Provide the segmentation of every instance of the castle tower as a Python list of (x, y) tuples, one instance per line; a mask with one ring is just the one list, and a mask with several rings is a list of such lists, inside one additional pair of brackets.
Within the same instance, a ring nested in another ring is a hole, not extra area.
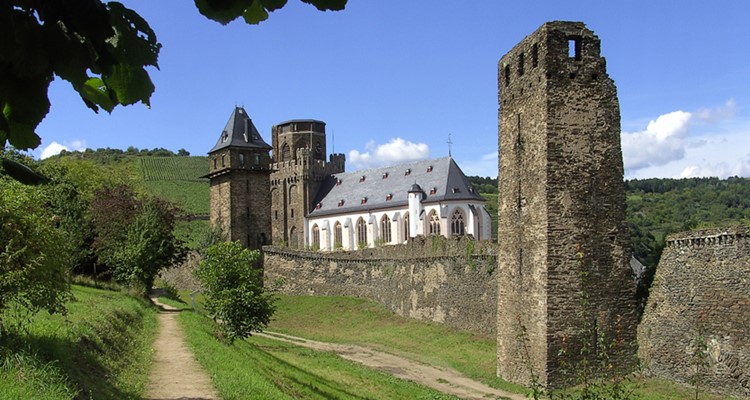
[(219, 227), (230, 241), (240, 241), (246, 248), (257, 249), (266, 244), (270, 244), (271, 223), (270, 218), (271, 199), (269, 187), (270, 163), (269, 151), (272, 147), (264, 142), (250, 118), (242, 107), (235, 107), (226, 126), (222, 132), (216, 144), (209, 152), (210, 170), (209, 168), (211, 209), (210, 222), (212, 227)]
[(344, 172), (345, 156), (341, 154), (331, 154), (330, 161), (326, 163), (326, 141), (325, 122), (308, 119), (304, 120), (293, 120), (281, 123), (272, 128), (273, 161), (270, 185), (271, 195), (271, 218), (273, 244), (287, 244), (293, 248), (302, 248), (306, 245), (304, 237), (305, 228), (304, 219), (312, 209), (312, 203), (324, 179), (331, 174)]
[[(620, 144), (620, 117), (616, 88), (606, 71), (606, 61), (600, 54), (600, 39), (581, 22), (548, 22), (524, 39), (499, 61), (499, 199), (498, 312), (498, 375), (506, 380), (529, 385), (534, 374), (540, 383), (555, 386), (566, 384), (576, 377), (564, 374), (566, 368), (574, 374), (584, 355), (591, 363), (596, 353), (608, 352), (612, 363), (619, 372), (632, 367), (637, 317), (634, 282), (629, 267), (631, 248), (625, 216), (626, 208), (623, 181), (623, 165)], [(622, 340), (612, 348), (601, 348), (616, 340)]]

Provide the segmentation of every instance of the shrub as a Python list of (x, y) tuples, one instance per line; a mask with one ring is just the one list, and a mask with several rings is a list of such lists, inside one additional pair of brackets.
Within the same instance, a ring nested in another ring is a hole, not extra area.
[(204, 259), (195, 272), (204, 290), (205, 300), (204, 306), (211, 317), (218, 323), (220, 334), (231, 342), (235, 339), (249, 337), (252, 330), (259, 331), (267, 326), (275, 310), (275, 297), (264, 290), (262, 271), (256, 264), (260, 256), (258, 251), (245, 249), (237, 242), (226, 242), (213, 245), (208, 248)]

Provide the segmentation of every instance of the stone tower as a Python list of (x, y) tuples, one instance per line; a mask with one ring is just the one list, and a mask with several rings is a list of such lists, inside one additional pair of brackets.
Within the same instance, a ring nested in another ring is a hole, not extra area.
[[(568, 384), (581, 360), (582, 351), (591, 362), (594, 354), (607, 352), (616, 370), (627, 370), (634, 362), (637, 316), (634, 284), (629, 267), (631, 247), (625, 216), (626, 209), (623, 180), (623, 164), (620, 143), (620, 118), (616, 87), (606, 71), (606, 61), (600, 54), (600, 39), (581, 22), (548, 22), (524, 39), (499, 61), (499, 216), (498, 295), (498, 375), (506, 380), (523, 384), (531, 383), (533, 373), (540, 384), (555, 386)], [(568, 377), (564, 369), (573, 370)]]
[(329, 175), (344, 172), (346, 157), (342, 154), (331, 154), (330, 161), (326, 163), (326, 141), (325, 122), (307, 119), (305, 120), (293, 120), (281, 123), (272, 128), (273, 162), (270, 180), (271, 200), (271, 221), (273, 244), (287, 243), (291, 248), (304, 248), (304, 244), (305, 218), (312, 209), (312, 203), (323, 180)]
[(270, 218), (271, 200), (269, 187), (270, 163), (269, 152), (271, 148), (262, 138), (250, 118), (242, 107), (235, 107), (226, 126), (222, 132), (216, 144), (209, 152), (210, 198), (211, 202), (210, 221), (212, 227), (219, 227), (230, 241), (240, 241), (246, 248), (259, 249), (266, 244), (270, 244), (271, 222)]

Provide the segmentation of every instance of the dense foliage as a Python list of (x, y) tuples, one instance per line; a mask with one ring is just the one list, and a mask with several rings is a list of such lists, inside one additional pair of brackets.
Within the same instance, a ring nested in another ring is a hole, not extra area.
[(97, 192), (91, 203), (90, 211), (95, 233), (94, 248), (97, 253), (99, 263), (108, 267), (112, 277), (119, 282), (146, 291), (150, 289), (156, 276), (161, 269), (180, 262), (185, 257), (185, 251), (180, 240), (175, 237), (174, 232), (176, 210), (168, 203), (157, 198), (146, 196), (138, 196), (130, 187), (122, 185), (110, 188), (103, 188)]
[(259, 251), (245, 249), (237, 242), (223, 242), (211, 246), (206, 250), (205, 257), (195, 272), (202, 285), (205, 296), (205, 307), (211, 317), (218, 323), (221, 334), (229, 341), (250, 336), (252, 331), (259, 331), (267, 326), (275, 310), (275, 298), (264, 289), (262, 270), (257, 264), (260, 255)]
[[(26, 310), (32, 312), (44, 309), (52, 313), (64, 311), (64, 304), (68, 296), (67, 276), (69, 245), (62, 230), (57, 227), (58, 218), (46, 207), (48, 198), (42, 189), (24, 185), (13, 180), (0, 176), (0, 313), (13, 304), (21, 305)], [(2, 331), (2, 321), (0, 317), (0, 334)]]
[[(110, 113), (116, 106), (142, 103), (148, 106), (155, 88), (146, 67), (156, 67), (161, 46), (147, 21), (134, 11), (115, 1), (89, 0), (66, 1), (52, 0), (9, 0), (0, 2), (0, 111), (0, 148), (9, 143), (19, 149), (38, 148), (41, 139), (34, 131), (50, 109), (48, 91), (50, 83), (57, 77), (69, 82), (88, 107), (97, 113), (101, 108)], [(287, 0), (196, 0), (195, 4), (201, 13), (211, 19), (225, 24), (241, 16), (247, 23), (256, 24), (268, 18), (268, 13), (284, 6)], [(339, 10), (344, 8), (347, 0), (302, 0), (322, 10)]]

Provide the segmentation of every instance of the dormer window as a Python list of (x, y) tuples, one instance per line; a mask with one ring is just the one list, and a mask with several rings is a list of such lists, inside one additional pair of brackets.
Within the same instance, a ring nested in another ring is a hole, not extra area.
[(343, 200), (339, 200), (338, 205), (338, 207), (342, 207), (344, 204), (344, 200), (342, 199)]
[(460, 193), (460, 188), (456, 187), (452, 188), (452, 193), (457, 194), (455, 193)]
[(408, 176), (411, 174), (411, 169), (406, 169), (405, 172), (406, 173), (403, 175)]
[(430, 191), (430, 195), (435, 195), (437, 193), (437, 189), (436, 187), (432, 187)]
[(389, 175), (389, 174), (390, 173), (386, 172), (382, 174), (382, 179), (387, 179)]
[(364, 175), (360, 177), (359, 182), (364, 182), (366, 178)]
[(228, 141), (229, 136), (227, 132), (225, 131), (223, 131), (221, 138), (221, 142), (223, 143), (227, 141)]
[(473, 187), (469, 187), (468, 190), (470, 193), (474, 193), (474, 189)]
[(315, 207), (315, 209), (320, 209), (322, 208), (322, 204), (321, 203), (317, 203)]
[(393, 196), (392, 194), (388, 194), (386, 197), (386, 201), (388, 201), (392, 200)]
[(361, 204), (366, 204), (367, 202), (367, 197), (363, 197), (361, 200)]
[(427, 171), (428, 173), (433, 171), (433, 167), (431, 164), (429, 167), (428, 165)]
[(340, 186), (342, 184), (342, 180), (341, 179), (337, 179), (336, 182), (336, 186)]

